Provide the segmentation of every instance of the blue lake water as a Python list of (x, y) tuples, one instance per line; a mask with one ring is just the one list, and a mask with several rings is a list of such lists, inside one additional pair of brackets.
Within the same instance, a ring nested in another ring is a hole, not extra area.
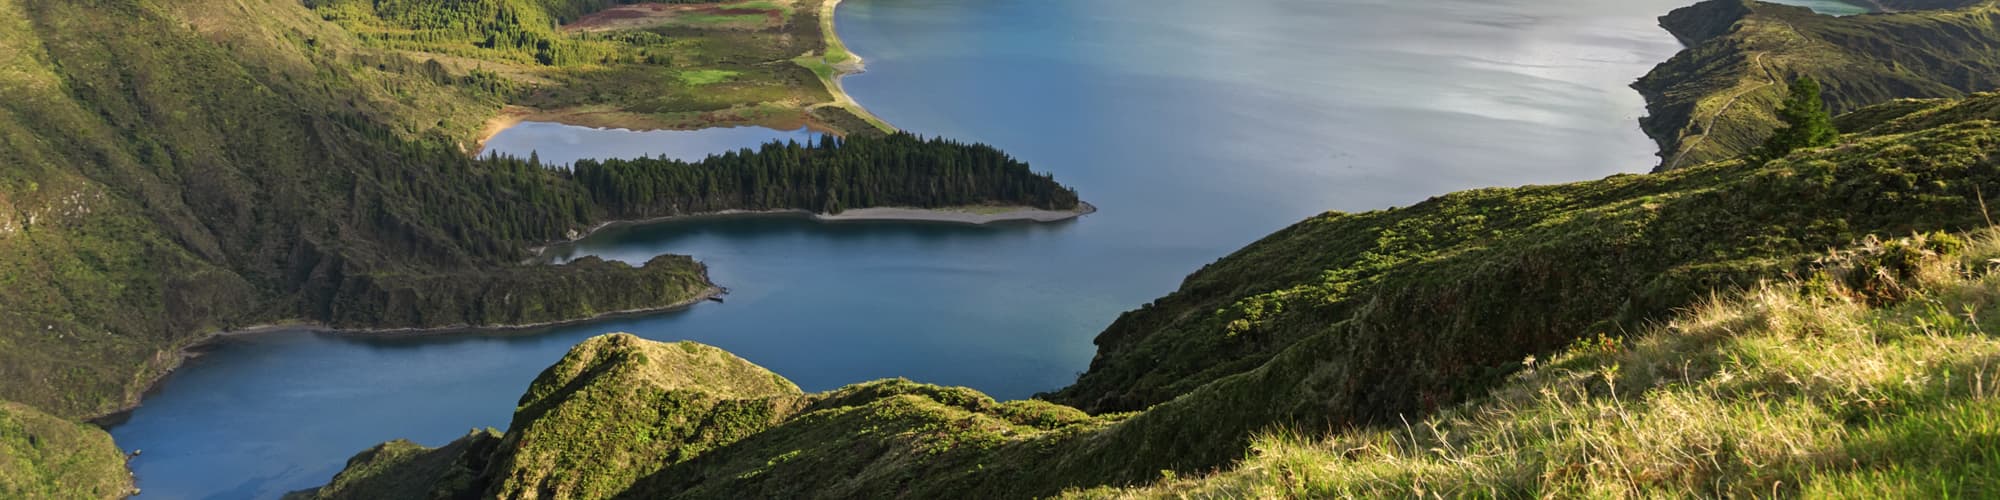
[[(862, 104), (906, 130), (998, 145), (1076, 188), (1102, 212), (1068, 223), (985, 227), (897, 223), (822, 224), (786, 217), (704, 219), (608, 230), (559, 252), (640, 261), (667, 252), (693, 255), (710, 264), (714, 280), (732, 290), (726, 304), (704, 303), (684, 311), (517, 334), (391, 339), (293, 332), (229, 338), (178, 372), (112, 433), (122, 447), (145, 450), (132, 464), (146, 498), (268, 498), (325, 482), (355, 452), (391, 438), (440, 445), (476, 426), (505, 427), (520, 393), (534, 376), (584, 337), (621, 330), (660, 340), (692, 339), (728, 349), (816, 391), (886, 376), (969, 386), (1005, 399), (1065, 386), (1089, 363), (1092, 337), (1119, 314), (1171, 291), (1186, 274), (1270, 232), (1323, 210), (1378, 210), (1465, 188), (1571, 181), (1650, 169), (1655, 148), (1635, 126), (1644, 104), (1627, 84), (1679, 49), (1653, 20), (1685, 0), (848, 0), (837, 17), (845, 40), (869, 65), (845, 85)], [(654, 136), (554, 126), (543, 139), (494, 145), (552, 160), (602, 155), (706, 155), (691, 148), (748, 146), (780, 131), (739, 130), (747, 143), (708, 142), (714, 132), (657, 141)]]
[(525, 157), (533, 152), (545, 163), (563, 165), (585, 158), (607, 159), (614, 158), (665, 157), (690, 161), (772, 141), (792, 141), (805, 142), (819, 135), (805, 128), (787, 131), (752, 126), (702, 129), (685, 131), (675, 130), (641, 131), (587, 127), (547, 122), (524, 122), (497, 133), (486, 142), (484, 153), (502, 153)]

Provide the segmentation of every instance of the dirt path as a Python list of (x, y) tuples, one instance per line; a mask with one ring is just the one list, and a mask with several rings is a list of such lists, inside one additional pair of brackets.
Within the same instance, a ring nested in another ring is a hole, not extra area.
[[(1712, 134), (1715, 122), (1726, 113), (1743, 97), (1751, 93), (1780, 83), (1776, 73), (1763, 63), (1763, 58), (1769, 52), (1758, 52), (1753, 59), (1753, 64), (1766, 74), (1767, 82), (1758, 85), (1734, 94), (1703, 124), (1702, 133), (1691, 141), (1682, 144), (1675, 154), (1674, 160), (1666, 165), (1663, 171), (1672, 170), (1679, 167), (1689, 151), (1698, 146)], [(1797, 30), (1788, 23), (1784, 23), (1788, 29), (1798, 36)]]

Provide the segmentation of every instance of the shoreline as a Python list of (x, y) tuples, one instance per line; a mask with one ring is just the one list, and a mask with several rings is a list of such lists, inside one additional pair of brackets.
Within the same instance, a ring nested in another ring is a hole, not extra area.
[[(801, 114), (799, 125), (818, 132), (844, 136), (855, 131), (836, 131), (817, 122), (811, 115), (813, 111), (825, 107), (841, 108), (885, 133), (893, 133), (899, 130), (861, 105), (846, 92), (841, 80), (847, 76), (865, 72), (865, 59), (849, 50), (837, 32), (836, 11), (843, 0), (824, 0), (818, 10), (818, 23), (824, 47), (818, 54), (808, 53), (791, 61), (811, 69), (806, 60), (813, 60), (826, 65), (831, 71), (831, 75), (817, 75), (832, 101), (795, 107)], [(625, 110), (543, 109), (507, 104), (482, 124), (470, 148), (460, 147), (467, 154), (475, 158), (486, 152), (486, 145), (493, 137), (524, 122), (537, 121), (596, 128), (648, 131), (659, 130), (688, 131), (725, 127), (758, 126), (769, 128), (794, 128), (772, 126), (780, 124), (754, 121), (717, 126), (649, 126), (649, 119)], [(577, 120), (578, 115), (622, 115), (624, 119)], [(828, 62), (827, 57), (835, 52), (846, 55), (840, 62)]]
[(172, 352), (173, 359), (156, 375), (150, 377), (142, 390), (127, 395), (127, 401), (115, 410), (78, 419), (107, 430), (127, 420), (131, 413), (143, 405), (144, 398), (160, 390), (164, 382), (190, 360), (204, 355), (202, 349), (229, 338), (260, 335), (289, 331), (305, 331), (353, 337), (425, 337), (470, 334), (507, 334), (539, 329), (583, 324), (612, 319), (641, 316), (684, 310), (727, 294), (729, 290), (711, 282), (707, 288), (686, 299), (665, 305), (599, 313), (588, 317), (531, 323), (477, 326), (464, 324), (421, 328), (335, 328), (319, 322), (304, 320), (288, 320), (217, 331), (200, 336)]
[[(833, 71), (831, 76), (822, 75), (820, 79), (833, 99), (830, 103), (810, 105), (805, 108), (808, 113), (820, 107), (840, 107), (884, 132), (893, 133), (899, 130), (861, 105), (844, 90), (841, 80), (847, 76), (865, 72), (865, 58), (849, 50), (838, 34), (836, 16), (838, 7), (844, 0), (823, 0), (818, 15), (824, 48), (816, 57)], [(836, 50), (841, 54), (845, 54), (845, 58), (838, 62), (826, 61)]]
[[(607, 229), (698, 219), (743, 217), (804, 217), (822, 223), (897, 222), (950, 224), (980, 226), (1010, 223), (1052, 223), (1073, 220), (1098, 212), (1098, 208), (1090, 203), (1079, 201), (1078, 207), (1070, 210), (1048, 210), (1025, 206), (928, 208), (898, 207), (875, 207), (851, 209), (838, 214), (827, 214), (798, 209), (758, 210), (728, 210), (609, 221), (600, 223), (567, 239), (548, 242), (528, 249), (532, 256), (524, 263), (532, 263), (540, 260), (549, 248), (576, 243)], [(969, 208), (991, 208), (999, 211), (974, 211)]]

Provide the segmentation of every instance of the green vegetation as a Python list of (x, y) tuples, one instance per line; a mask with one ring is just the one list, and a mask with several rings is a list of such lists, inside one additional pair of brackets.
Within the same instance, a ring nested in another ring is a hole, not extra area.
[(2000, 493), (2000, 388), (1994, 379), (2000, 358), (2000, 276), (1991, 273), (2000, 248), (1995, 232), (1981, 230), (1968, 241), (1934, 236), (1874, 243), (1831, 254), (1816, 279), (1769, 284), (1706, 303), (1631, 338), (1584, 338), (1545, 362), (1529, 359), (1522, 370), (1485, 398), (1426, 419), (1330, 435), (1276, 429), (1254, 440), (1252, 454), (1233, 470), (1215, 475), (1167, 480), (1143, 489), (1078, 491), (1077, 497), (1244, 498), (1402, 497), (1622, 497), (1988, 498)]
[(435, 491), (459, 491), (471, 487), (484, 469), (500, 438), (499, 433), (490, 429), (471, 431), (465, 436), (441, 448), (429, 449), (404, 440), (384, 443), (354, 456), (346, 463), (346, 468), (326, 485), (316, 489), (288, 494), (286, 498), (310, 498), (315, 495), (334, 497), (378, 499), (403, 498), (449, 498), (444, 496), (430, 496), (428, 490), (416, 489), (413, 485), (436, 485)]
[[(1991, 86), (1994, 7), (1835, 19), (1763, 4), (1716, 0), (1671, 14), (1665, 23), (1694, 47), (1640, 84), (1656, 107), (1647, 129), (1671, 145), (1673, 172), (1569, 184), (1457, 192), (1402, 209), (1313, 217), (1204, 268), (1173, 294), (1124, 315), (1096, 340), (1101, 352), (1076, 384), (1037, 401), (1000, 403), (971, 390), (881, 380), (816, 395), (717, 349), (610, 335), (581, 344), (528, 388), (506, 433), (479, 431), (438, 450), (395, 441), (359, 454), (317, 497), (1025, 497), (1157, 483), (1134, 494), (1721, 494), (1988, 495), (1995, 486), (1977, 472), (1993, 466), (1989, 265), (2000, 244), (1973, 230), (1990, 226), (1984, 192), (2000, 192), (2000, 95), (1897, 101)], [(664, 256), (641, 268), (589, 259), (558, 267), (521, 264), (534, 244), (570, 237), (603, 220), (731, 208), (846, 209), (874, 204), (1075, 206), (1075, 195), (991, 148), (899, 135), (768, 146), (691, 163), (662, 160), (582, 162), (571, 172), (516, 158), (471, 159), (460, 142), (505, 103), (686, 125), (808, 119), (864, 131), (871, 118), (825, 91), (856, 60), (827, 35), (827, 3), (800, 4), (779, 29), (667, 24), (643, 30), (566, 31), (610, 2), (550, 0), (386, 1), (0, 0), (0, 222), (0, 394), (70, 419), (115, 410), (179, 360), (176, 351), (221, 328), (296, 319), (378, 328), (534, 323), (669, 306), (709, 289), (692, 259)], [(0, 486), (31, 495), (121, 495), (128, 480), (102, 431), (0, 405)], [(1806, 88), (1792, 94), (1797, 149), (1763, 162), (1739, 158), (1781, 122), (1769, 113), (1784, 79), (1823, 81), (1843, 135), (1829, 148)], [(1679, 316), (1675, 312), (1718, 295), (1734, 297)]]
[(681, 81), (687, 84), (696, 86), (713, 84), (725, 81), (737, 76), (741, 73), (733, 71), (708, 69), (710, 70), (700, 70), (684, 71), (679, 74)]
[(0, 401), (0, 498), (50, 498), (99, 499), (122, 498), (134, 492), (132, 477), (125, 469), (125, 454), (113, 444), (111, 436), (96, 427), (64, 420), (17, 403)]
[(588, 319), (606, 315), (657, 310), (687, 304), (704, 297), (712, 290), (702, 265), (687, 256), (662, 255), (640, 267), (588, 257), (559, 266), (527, 266), (495, 270), (418, 273), (376, 273), (354, 276), (341, 283), (321, 309), (309, 316), (336, 327), (360, 329), (389, 328), (446, 328), (539, 325)]
[[(972, 491), (990, 491), (1003, 482), (976, 473), (980, 462), (1023, 452), (1053, 460), (1062, 449), (1046, 446), (1022, 447), (1042, 438), (1073, 438), (1114, 419), (1092, 418), (1076, 410), (1038, 401), (999, 403), (974, 391), (887, 380), (807, 396), (782, 378), (712, 347), (691, 343), (657, 343), (615, 333), (585, 341), (539, 377), (523, 397), (509, 430), (491, 447), (489, 435), (477, 433), (434, 451), (395, 441), (357, 455), (331, 485), (299, 495), (303, 498), (468, 497), (524, 498), (809, 497), (961, 496)], [(442, 464), (488, 464), (471, 482), (459, 481), (466, 469)], [(392, 485), (396, 489), (363, 489), (351, 485)], [(484, 455), (469, 455), (460, 450), (486, 450)]]
[[(798, 397), (789, 408), (758, 394), (659, 397), (646, 382), (596, 389), (569, 373), (686, 373), (654, 355), (591, 355), (632, 339), (592, 340), (533, 386), (511, 428), (572, 437), (535, 442), (546, 456), (643, 457), (622, 468), (542, 458), (526, 469), (567, 480), (536, 495), (567, 498), (857, 497), (986, 498), (1126, 494), (1242, 496), (1401, 495), (1716, 495), (1789, 492), (1979, 495), (1990, 490), (1996, 392), (1985, 381), (1993, 366), (1991, 259), (2000, 257), (2000, 238), (1988, 233), (1982, 192), (2000, 192), (2000, 94), (1962, 100), (1890, 103), (1842, 119), (1871, 131), (1843, 137), (1841, 147), (1803, 149), (1771, 161), (1730, 160), (1653, 175), (1623, 175), (1590, 182), (1454, 193), (1401, 209), (1314, 217), (1198, 271), (1179, 291), (1122, 317), (1098, 339), (1100, 354), (1077, 384), (1038, 401), (998, 403), (974, 391), (890, 380)], [(526, 487), (503, 487), (518, 469), (490, 466), (467, 492), (524, 494)], [(554, 396), (574, 411), (554, 417), (534, 412)], [(662, 435), (670, 440), (642, 451), (605, 451)], [(1880, 235), (1923, 235), (1884, 243)]]
[[(139, 392), (180, 362), (180, 350), (216, 332), (253, 325), (305, 321), (372, 330), (551, 323), (685, 303), (709, 291), (701, 266), (688, 258), (661, 258), (643, 267), (589, 260), (558, 267), (524, 264), (533, 246), (569, 238), (649, 201), (626, 197), (610, 208), (567, 171), (516, 159), (473, 159), (463, 142), (510, 101), (570, 99), (571, 88), (522, 81), (513, 68), (386, 47), (385, 35), (350, 32), (299, 2), (280, 0), (84, 0), (0, 0), (0, 115), (0, 395), (70, 419), (103, 415), (135, 403)], [(398, 19), (436, 28), (411, 43), (493, 27), (458, 17), (423, 18), (437, 9), (490, 5), (519, 15), (524, 30), (603, 6), (484, 2), (381, 2)], [(773, 82), (771, 71), (788, 71), (807, 83), (814, 77), (789, 64), (765, 65), (716, 81), (728, 68), (633, 65), (594, 67), (577, 70), (597, 76), (642, 66), (679, 86), (685, 73), (722, 95)], [(997, 189), (1032, 188), (970, 195), (980, 203), (1041, 205), (1067, 190), (1008, 161), (1004, 172), (978, 177)], [(919, 173), (866, 170), (910, 184), (890, 187), (882, 199), (923, 203), (923, 192), (967, 196), (963, 190), (934, 190), (920, 172), (955, 173), (950, 165), (903, 164)], [(698, 194), (677, 193), (660, 184), (650, 194), (667, 200), (703, 197), (714, 210), (765, 195), (728, 196), (733, 186), (704, 186)], [(997, 157), (990, 147), (934, 143), (906, 160)], [(619, 175), (666, 179), (671, 169), (719, 169), (721, 164), (626, 166)], [(753, 152), (730, 155), (737, 162), (779, 166), (778, 157)], [(316, 9), (375, 9), (371, 2), (329, 2)], [(838, 200), (845, 207), (864, 207), (863, 188)], [(859, 118), (814, 110), (813, 115), (853, 121)], [(698, 38), (691, 43), (726, 45), (730, 40)]]
[(874, 134), (877, 128), (849, 115), (815, 112), (818, 107), (842, 103), (831, 81), (797, 65), (781, 64), (804, 54), (823, 52), (832, 37), (830, 19), (822, 22), (821, 0), (769, 0), (731, 3), (684, 1), (631, 5), (605, 0), (473, 0), (454, 2), (319, 0), (312, 4), (313, 13), (352, 32), (364, 46), (385, 50), (418, 60), (442, 60), (470, 74), (503, 75), (512, 90), (505, 96), (508, 103), (536, 109), (538, 118), (592, 125), (643, 128), (690, 128), (754, 124), (792, 129), (804, 124), (843, 134)]
[(1809, 77), (1801, 77), (1792, 84), (1786, 98), (1777, 110), (1777, 115), (1783, 126), (1775, 131), (1753, 154), (1753, 158), (1766, 159), (1782, 157), (1798, 149), (1822, 147), (1833, 144), (1839, 135), (1822, 101), (1819, 84)]
[(586, 341), (536, 379), (519, 403), (513, 423), (499, 444), (507, 452), (494, 457), (492, 483), (486, 493), (499, 499), (550, 496), (604, 498), (625, 490), (635, 481), (660, 468), (688, 460), (769, 426), (800, 408), (803, 394), (790, 382), (762, 368), (713, 347), (688, 342), (665, 344), (645, 341), (629, 335), (612, 335)]
[(816, 144), (768, 144), (754, 152), (747, 150), (710, 157), (694, 164), (668, 159), (580, 161), (573, 166), (574, 177), (614, 218), (631, 219), (735, 209), (798, 209), (834, 214), (850, 207), (897, 206), (929, 208), (1005, 204), (1060, 210), (1078, 207), (1077, 194), (994, 148), (899, 133), (881, 137), (856, 137), (841, 141), (826, 135)]
[(1751, 152), (1782, 124), (1772, 111), (1788, 95), (1786, 83), (1807, 76), (1825, 86), (1824, 100), (1830, 111), (1837, 114), (1900, 98), (1944, 98), (2000, 88), (2000, 53), (1991, 49), (2000, 43), (2000, 7), (1990, 2), (1918, 2), (1905, 6), (1928, 8), (1960, 7), (1953, 9), (1842, 17), (1819, 15), (1807, 9), (1745, 0), (1710, 0), (1674, 11), (1661, 19), (1663, 25), (1689, 47), (1633, 85), (1647, 98), (1649, 115), (1641, 120), (1642, 128), (1661, 145), (1662, 171), (1733, 158)]

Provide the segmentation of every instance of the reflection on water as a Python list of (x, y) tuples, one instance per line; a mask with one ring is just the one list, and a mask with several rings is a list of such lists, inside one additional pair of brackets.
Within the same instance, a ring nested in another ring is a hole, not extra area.
[(623, 129), (596, 128), (545, 122), (524, 122), (499, 132), (487, 141), (481, 154), (504, 154), (521, 157), (537, 154), (544, 163), (566, 165), (580, 159), (596, 159), (652, 157), (661, 156), (689, 161), (774, 141), (790, 140), (803, 143), (816, 138), (817, 134), (804, 127), (789, 132), (752, 126), (681, 131), (677, 130), (638, 131)]

